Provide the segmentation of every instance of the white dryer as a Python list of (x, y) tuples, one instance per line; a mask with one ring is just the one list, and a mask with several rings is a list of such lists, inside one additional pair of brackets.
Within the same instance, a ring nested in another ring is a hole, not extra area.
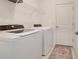
[(38, 29), (42, 30), (42, 55), (45, 56), (47, 55), (52, 48), (53, 44), (53, 29), (50, 27), (35, 27), (32, 29)]

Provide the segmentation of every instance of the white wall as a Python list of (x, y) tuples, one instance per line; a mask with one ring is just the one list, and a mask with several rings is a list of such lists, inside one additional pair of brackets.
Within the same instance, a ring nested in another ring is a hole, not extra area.
[(15, 24), (13, 23), (23, 24), (27, 27), (32, 27), (34, 23), (40, 23), (44, 25), (44, 26), (48, 26), (55, 27), (55, 20), (56, 22), (55, 17), (55, 1), (53, 0), (23, 0), (23, 3), (17, 4), (10, 2), (7, 0), (0, 0), (0, 24)]
[(43, 25), (44, 26), (48, 26), (55, 27), (56, 22), (55, 17), (55, 0), (42, 0), (42, 2), (40, 6), (40, 8), (43, 12), (43, 15), (42, 13), (40, 21)]
[(42, 0), (40, 5), (40, 9), (42, 12), (40, 19), (40, 23), (44, 25), (42, 26), (48, 26), (53, 28), (53, 42), (55, 45), (56, 41), (56, 19), (55, 10), (56, 12), (55, 7), (55, 1), (57, 0)]
[(39, 6), (38, 2), (40, 1), (36, 0), (23, 0), (23, 3), (17, 4), (10, 2), (7, 0), (0, 0), (0, 24), (15, 24), (13, 23), (18, 24), (23, 24), (26, 26), (24, 27), (29, 27), (33, 26), (34, 23), (39, 23), (39, 19), (38, 21), (39, 17), (39, 12), (40, 12), (38, 8), (38, 4)]
[(0, 24), (7, 24), (7, 22), (12, 20), (13, 18), (15, 8), (15, 4), (10, 3), (6, 0), (0, 0)]

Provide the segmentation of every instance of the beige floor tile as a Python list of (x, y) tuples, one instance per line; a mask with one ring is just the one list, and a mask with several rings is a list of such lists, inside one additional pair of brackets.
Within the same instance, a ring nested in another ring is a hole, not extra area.
[[(42, 59), (49, 59), (50, 54), (51, 55), (53, 49), (53, 47), (47, 56), (42, 56)], [(74, 49), (72, 47), (72, 53), (73, 59), (77, 59), (76, 56)]]

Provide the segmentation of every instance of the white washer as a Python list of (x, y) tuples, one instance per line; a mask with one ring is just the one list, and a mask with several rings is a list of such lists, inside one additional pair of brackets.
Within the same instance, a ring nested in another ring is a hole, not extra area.
[(41, 59), (42, 49), (42, 32), (39, 30), (35, 30), (29, 31), (26, 29), (25, 28), (26, 32), (16, 33), (10, 33), (12, 32), (8, 33), (6, 31), (2, 32), (0, 32), (0, 59)]
[(47, 55), (52, 48), (53, 44), (53, 29), (50, 27), (35, 27), (32, 29), (38, 29), (42, 30), (42, 54), (43, 56)]

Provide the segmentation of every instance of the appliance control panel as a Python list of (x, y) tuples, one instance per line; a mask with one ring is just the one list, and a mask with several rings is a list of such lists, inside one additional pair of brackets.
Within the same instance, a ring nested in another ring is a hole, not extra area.
[(14, 3), (23, 3), (23, 0), (7, 0)]

